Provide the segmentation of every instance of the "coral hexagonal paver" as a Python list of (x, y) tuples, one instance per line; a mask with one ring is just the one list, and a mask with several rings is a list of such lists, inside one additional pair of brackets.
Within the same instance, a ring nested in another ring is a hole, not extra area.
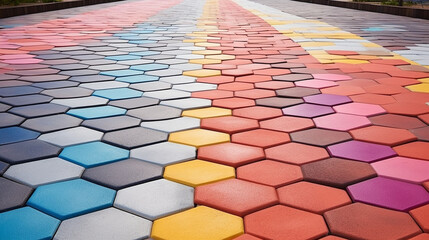
[(380, 126), (368, 126), (370, 127), (361, 128), (350, 131), (354, 139), (369, 142), (382, 144), (392, 146), (401, 144), (412, 141), (417, 139), (415, 135), (413, 135), (410, 131), (403, 129), (392, 128)]
[[(282, 204), (320, 214), (331, 209), (352, 203), (346, 191), (326, 186), (302, 181), (297, 183), (291, 184), (277, 189), (279, 197), (279, 202)], [(314, 201), (315, 198), (318, 201)]]
[(294, 239), (298, 240), (311, 239), (316, 239), (328, 234), (328, 230), (322, 216), (282, 205), (275, 205), (277, 206), (270, 207), (246, 216), (244, 219), (246, 231), (247, 233), (266, 239), (274, 239), (278, 240), (283, 239)]
[(39, 186), (27, 202), (28, 205), (57, 218), (61, 220), (67, 219), (73, 217), (94, 211), (111, 206), (115, 197), (116, 191), (91, 183), (81, 179), (76, 179), (67, 181), (49, 184), (47, 185)]
[(173, 181), (193, 187), (205, 184), (219, 181), (235, 177), (235, 169), (231, 167), (223, 165), (200, 160), (195, 160), (186, 162), (172, 165), (166, 167), (164, 173), (164, 178)]
[(289, 135), (286, 133), (263, 129), (257, 129), (244, 132), (233, 134), (231, 137), (232, 142), (265, 148), (270, 147), (284, 143), (290, 142)]
[(396, 157), (376, 162), (371, 164), (379, 176), (382, 176), (417, 183), (421, 183), (429, 180), (429, 162), (424, 160), (402, 157)]
[(169, 137), (169, 141), (181, 144), (184, 144), (196, 147), (201, 147), (220, 143), (229, 142), (231, 137), (227, 134), (208, 130), (202, 129), (193, 129), (189, 130), (171, 133)]
[(252, 107), (242, 108), (233, 110), (233, 115), (235, 116), (253, 119), (260, 120), (264, 120), (268, 119), (282, 116), (282, 113), (280, 109), (272, 108), (258, 106), (254, 106)]
[(323, 159), (328, 158), (329, 156), (328, 152), (323, 148), (302, 144), (292, 142), (266, 149), (265, 152), (267, 158), (293, 164), (300, 165), (307, 163), (312, 162)]
[(153, 225), (151, 237), (155, 239), (179, 239), (196, 240), (205, 239), (210, 240), (227, 239), (231, 239), (244, 233), (243, 221), (240, 217), (211, 208), (203, 206), (198, 206), (198, 207), (160, 219), (156, 220)]
[(198, 158), (201, 159), (211, 161), (216, 163), (228, 165), (233, 167), (237, 167), (249, 163), (264, 159), (265, 155), (262, 148), (244, 145), (233, 143), (224, 143), (198, 148)]
[(378, 144), (369, 143), (358, 141), (352, 140), (354, 141), (350, 141), (329, 146), (328, 149), (332, 156), (337, 157), (351, 159), (366, 162), (373, 162), (382, 159), (395, 156), (396, 155), (395, 151), (391, 148), (387, 146)]
[(229, 134), (255, 129), (259, 127), (258, 120), (244, 118), (233, 116), (223, 116), (225, 117), (206, 118), (201, 120), (201, 128), (217, 131), (224, 132)]
[(423, 230), (424, 232), (428, 232), (429, 230), (429, 204), (427, 204), (425, 205), (414, 209), (409, 212), (414, 219), (417, 223)]
[(426, 160), (429, 160), (429, 144), (428, 142), (416, 141), (417, 142), (413, 142), (401, 145), (394, 147), (395, 152), (396, 152), (401, 156)]
[(277, 203), (278, 201), (277, 195), (275, 189), (271, 187), (242, 180), (236, 179), (231, 179), (196, 187), (195, 192), (195, 203), (208, 206), (240, 216), (244, 216), (252, 212), (268, 207)]
[(266, 160), (253, 163), (237, 168), (237, 178), (253, 182), (267, 185), (277, 187), (299, 181), (303, 179), (303, 176), (300, 167), (295, 165), (277, 162), (278, 161)]
[(353, 200), (369, 204), (401, 211), (407, 211), (411, 209), (422, 205), (429, 202), (429, 194), (422, 186), (406, 182), (382, 177), (377, 177), (350, 186), (347, 188)]
[(332, 234), (352, 239), (357, 238), (361, 238), (371, 240), (405, 239), (421, 232), (421, 230), (410, 216), (406, 213), (386, 209), (372, 206), (360, 203), (355, 203), (335, 209), (334, 209), (325, 213), (324, 216)]
[(273, 130), (287, 132), (292, 132), (309, 128), (313, 127), (314, 125), (313, 121), (311, 119), (295, 117), (283, 116), (281, 117), (263, 121), (260, 122), (260, 126), (261, 128)]

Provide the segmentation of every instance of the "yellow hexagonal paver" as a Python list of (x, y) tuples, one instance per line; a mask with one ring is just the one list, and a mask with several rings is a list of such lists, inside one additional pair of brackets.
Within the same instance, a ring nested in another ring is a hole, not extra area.
[(429, 83), (420, 83), (422, 84), (418, 84), (407, 86), (405, 87), (412, 91), (415, 92), (420, 92), (429, 93)]
[(216, 240), (225, 239), (227, 240), (232, 239), (244, 233), (243, 221), (240, 217), (230, 214), (211, 208), (203, 206), (198, 206), (198, 207), (179, 213), (156, 220), (153, 225), (151, 237), (157, 240)]
[(189, 130), (171, 133), (169, 137), (169, 141), (177, 143), (182, 144), (190, 145), (198, 148), (199, 147), (211, 145), (220, 143), (229, 142), (230, 140), (230, 135), (223, 133), (202, 129), (193, 129)]
[(190, 186), (195, 187), (204, 184), (210, 183), (235, 177), (235, 169), (232, 167), (200, 160), (194, 160), (186, 162), (172, 165), (166, 167), (164, 174), (164, 178)]
[(187, 71), (183, 72), (183, 75), (187, 76), (196, 77), (203, 77), (216, 76), (221, 75), (221, 72), (218, 70), (200, 69), (202, 70), (197, 70)]
[(232, 111), (229, 109), (214, 107), (210, 107), (206, 108), (202, 108), (198, 109), (186, 110), (182, 112), (182, 116), (192, 117), (201, 119), (203, 118), (207, 118), (224, 116), (228, 116), (232, 114)]
[(222, 60), (212, 59), (208, 59), (205, 58), (201, 59), (193, 59), (189, 60), (189, 63), (200, 64), (218, 64), (222, 62)]
[(417, 80), (424, 83), (429, 83), (429, 78), (422, 78), (420, 79)]

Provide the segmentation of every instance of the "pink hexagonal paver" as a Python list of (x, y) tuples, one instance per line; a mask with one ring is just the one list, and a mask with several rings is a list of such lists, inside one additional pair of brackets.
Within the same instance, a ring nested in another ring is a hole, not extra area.
[(299, 81), (295, 83), (296, 86), (313, 88), (317, 88), (317, 89), (329, 87), (337, 86), (339, 85), (335, 82), (323, 80), (315, 79), (311, 80), (309, 80)]
[(412, 182), (417, 183), (421, 183), (429, 180), (429, 161), (415, 159), (411, 158), (401, 157), (392, 158), (377, 162), (371, 164), (379, 176), (383, 176)]
[(420, 185), (413, 184), (397, 180), (381, 177), (377, 177), (372, 179), (352, 185), (347, 188), (354, 201), (358, 201), (374, 205), (392, 209), (402, 211), (407, 211), (411, 209), (422, 205), (429, 202), (429, 193)]
[(312, 74), (315, 79), (327, 80), (332, 81), (340, 81), (349, 80), (353, 79), (351, 77), (347, 75), (335, 74)]
[(362, 103), (350, 103), (346, 104), (340, 105), (334, 107), (334, 110), (339, 113), (351, 114), (363, 116), (371, 116), (387, 112), (384, 109), (378, 105)]
[(317, 95), (313, 95), (304, 97), (304, 101), (308, 103), (320, 104), (321, 105), (332, 106), (336, 105), (341, 104), (352, 102), (352, 100), (347, 96), (338, 95), (330, 94), (319, 94)]
[(354, 141), (350, 141), (341, 143), (329, 146), (328, 149), (332, 156), (343, 158), (351, 159), (366, 162), (373, 162), (382, 159), (395, 156), (396, 154), (394, 150), (388, 146), (376, 144), (358, 141), (352, 140)]
[(354, 115), (338, 113), (334, 114), (329, 115), (316, 118), (313, 119), (317, 127), (328, 129), (344, 131), (346, 131), (357, 128), (371, 125), (371, 122), (366, 117)]
[(283, 109), (283, 113), (286, 115), (289, 115), (303, 117), (315, 117), (324, 115), (329, 114), (334, 112), (331, 107), (304, 103), (305, 104), (300, 104), (295, 106), (289, 107)]

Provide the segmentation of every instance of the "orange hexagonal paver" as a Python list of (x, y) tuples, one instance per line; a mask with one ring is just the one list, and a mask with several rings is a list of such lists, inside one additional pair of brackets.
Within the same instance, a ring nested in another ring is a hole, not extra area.
[(259, 127), (258, 120), (244, 118), (233, 116), (225, 116), (223, 117), (210, 118), (202, 119), (201, 122), (201, 128), (217, 131), (224, 132), (230, 134), (255, 129)]
[(409, 214), (401, 212), (368, 205), (360, 203), (355, 203), (334, 209), (325, 213), (324, 215), (330, 229), (331, 233), (340, 236), (353, 239), (358, 239), (377, 240), (384, 239), (388, 240), (393, 239), (406, 239), (421, 232), (420, 228), (416, 224)]
[(240, 216), (244, 216), (252, 212), (268, 207), (277, 203), (278, 201), (277, 195), (275, 189), (271, 187), (242, 180), (236, 179), (230, 179), (214, 183), (196, 187), (195, 192), (195, 203), (205, 205), (211, 207)]
[(410, 213), (411, 215), (418, 224), (425, 232), (429, 232), (429, 204), (428, 204), (421, 207), (411, 210)]
[(265, 148), (270, 147), (284, 143), (290, 142), (290, 138), (287, 133), (269, 130), (263, 129), (257, 129), (244, 132), (234, 134), (231, 136), (232, 142), (244, 144), (254, 146)]
[(303, 179), (303, 175), (301, 170), (299, 166), (268, 160), (265, 160), (253, 163), (237, 168), (237, 178), (271, 186), (276, 187), (299, 181)]
[(209, 83), (218, 84), (232, 82), (234, 81), (234, 77), (230, 76), (213, 76), (211, 77), (207, 77), (199, 78), (198, 77), (197, 82)]
[(231, 166), (236, 167), (249, 163), (264, 159), (265, 157), (263, 149), (261, 148), (244, 145), (233, 143), (227, 143), (223, 144), (219, 144), (205, 147), (198, 148), (198, 158), (201, 159), (210, 161)]
[(287, 116), (283, 116), (281, 117), (280, 117), (264, 121), (261, 121), (260, 124), (261, 128), (262, 128), (279, 131), (288, 132), (292, 132), (310, 128), (315, 126), (312, 120), (307, 118), (293, 117)]
[(423, 233), (421, 234), (420, 234), (414, 237), (407, 239), (410, 240), (429, 240), (429, 233)]
[(255, 87), (257, 88), (275, 90), (287, 88), (294, 87), (294, 84), (290, 82), (274, 81), (270, 81), (266, 82), (263, 82), (255, 83)]
[(238, 82), (256, 83), (271, 81), (272, 80), (271, 76), (261, 75), (247, 75), (249, 76), (244, 76), (238, 77), (234, 80)]
[(418, 141), (414, 142), (398, 146), (393, 148), (398, 154), (398, 155), (406, 157), (422, 159), (427, 160), (429, 160), (429, 142), (425, 142)]
[(280, 203), (286, 205), (320, 214), (331, 209), (335, 208), (351, 203), (351, 201), (346, 191), (339, 189), (322, 185), (306, 182), (299, 182), (294, 184), (288, 185), (277, 189), (279, 196)]
[(311, 146), (309, 145), (294, 143), (289, 143), (281, 145), (275, 147), (269, 148), (265, 150), (266, 156), (268, 159), (272, 159), (285, 162), (299, 165), (319, 160), (324, 159), (329, 157), (328, 152), (324, 148)]
[(251, 83), (234, 82), (230, 83), (220, 84), (218, 87), (219, 90), (235, 91), (246, 90), (253, 89), (254, 87), (252, 83)]
[(328, 234), (328, 230), (322, 216), (293, 208), (280, 205), (277, 205), (272, 207), (253, 213), (245, 217), (244, 221), (246, 232), (265, 239), (282, 240), (287, 239), (302, 240), (319, 238)]
[(256, 99), (270, 97), (276, 96), (275, 92), (271, 90), (259, 89), (249, 89), (251, 90), (236, 91), (235, 94), (236, 97), (241, 97), (245, 98)]
[(235, 97), (233, 98), (229, 98), (219, 99), (213, 100), (213, 101), (212, 105), (216, 107), (220, 107), (232, 109), (240, 108), (245, 107), (253, 106), (255, 105), (255, 101), (250, 99), (240, 98)]
[(281, 110), (277, 108), (264, 107), (260, 106), (253, 106), (255, 107), (250, 107), (237, 109), (233, 110), (233, 115), (236, 116), (254, 119), (259, 120), (264, 120), (281, 116), (283, 114)]
[(370, 127), (361, 128), (349, 131), (355, 139), (374, 143), (378, 143), (391, 146), (401, 144), (412, 141), (417, 139), (415, 135), (414, 135), (409, 131), (404, 129), (400, 129), (380, 126), (368, 126)]
[(395, 114), (399, 114), (406, 115), (415, 116), (423, 114), (429, 113), (429, 106), (425, 104), (412, 103), (398, 102), (396, 103), (384, 105), (382, 106), (387, 112)]

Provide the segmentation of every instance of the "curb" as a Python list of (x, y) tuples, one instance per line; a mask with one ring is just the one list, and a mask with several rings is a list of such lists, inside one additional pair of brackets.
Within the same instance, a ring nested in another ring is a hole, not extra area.
[(429, 9), (421, 9), (401, 7), (397, 6), (381, 5), (377, 5), (365, 3), (355, 2), (348, 2), (332, 0), (293, 0), (295, 1), (311, 3), (326, 5), (347, 8), (375, 12), (395, 15), (404, 16), (423, 19), (429, 19)]
[(2, 8), (0, 10), (0, 19), (10, 17), (28, 14), (30, 14), (64, 9), (84, 6), (112, 2), (121, 1), (123, 0), (75, 0), (77, 1), (58, 2), (42, 4), (37, 5), (21, 6)]

